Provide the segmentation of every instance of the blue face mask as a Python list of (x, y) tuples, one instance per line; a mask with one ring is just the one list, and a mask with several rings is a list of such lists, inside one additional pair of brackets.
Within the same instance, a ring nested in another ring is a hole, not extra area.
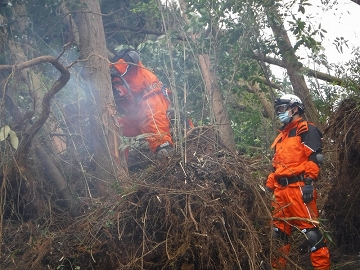
[(290, 111), (286, 111), (282, 113), (280, 113), (279, 112), (278, 117), (281, 123), (282, 122), (284, 124), (288, 124), (290, 121), (292, 117), (292, 114), (290, 117), (289, 112)]

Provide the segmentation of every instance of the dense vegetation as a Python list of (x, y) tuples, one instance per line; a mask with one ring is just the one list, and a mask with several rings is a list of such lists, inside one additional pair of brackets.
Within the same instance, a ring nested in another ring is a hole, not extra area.
[[(335, 265), (339, 268), (357, 265), (359, 261), (342, 256), (358, 254), (360, 245), (358, 208), (360, 204), (357, 185), (359, 152), (357, 125), (359, 89), (359, 51), (354, 47), (352, 60), (342, 65), (328, 63), (322, 48), (322, 40), (326, 35), (326, 25), (313, 25), (307, 14), (312, 7), (312, 1), (237, 1), (181, 0), (178, 4), (157, 0), (66, 0), (2, 1), (0, 5), (0, 107), (0, 249), (0, 269), (63, 269), (266, 269), (266, 264), (273, 251), (269, 222), (268, 198), (264, 197), (260, 188), (268, 172), (271, 144), (276, 132), (277, 123), (272, 108), (273, 99), (283, 93), (295, 93), (304, 100), (307, 109), (306, 116), (324, 131), (324, 149), (327, 157), (319, 183), (319, 202)], [(116, 124), (108, 65), (116, 51), (129, 46), (138, 50), (144, 63), (171, 89), (175, 115), (190, 115), (197, 128), (186, 132), (181, 121), (176, 120), (173, 127), (177, 156), (170, 163), (158, 164), (144, 144), (143, 137), (124, 138)], [(293, 268), (306, 269), (309, 261), (295, 251), (289, 259)], [(317, 70), (310, 68), (296, 55), (304, 49), (317, 65)], [(278, 78), (271, 72), (274, 65), (284, 68), (284, 78)], [(322, 9), (336, 9), (337, 1), (328, 1), (321, 4)], [(345, 39), (338, 37), (333, 41), (340, 52), (346, 44)], [(130, 145), (133, 150), (126, 163), (122, 150)], [(329, 73), (319, 72), (325, 67)]]

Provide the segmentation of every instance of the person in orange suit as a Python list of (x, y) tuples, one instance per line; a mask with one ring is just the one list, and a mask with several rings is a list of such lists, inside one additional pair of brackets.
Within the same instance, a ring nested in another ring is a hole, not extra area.
[[(317, 194), (315, 188), (315, 184), (318, 178), (321, 164), (323, 160), (322, 149), (322, 135), (318, 128), (312, 123), (301, 119), (305, 109), (300, 98), (295, 95), (290, 94), (286, 94), (275, 101), (275, 111), (280, 121), (284, 124), (280, 130), (271, 147), (275, 149), (275, 153), (272, 161), (273, 171), (268, 176), (266, 183), (266, 191), (273, 194), (272, 210), (274, 231), (274, 237), (282, 241), (283, 245), (280, 249), (280, 254), (288, 255), (290, 248), (288, 240), (292, 230), (297, 230), (302, 232), (306, 240), (306, 244), (305, 248), (310, 252), (310, 259), (314, 269), (330, 269), (330, 257), (325, 238), (319, 228), (318, 219), (319, 215), (316, 202)], [(282, 269), (286, 266), (286, 261), (284, 257), (279, 256), (272, 259), (272, 266), (276, 269)]]
[(155, 74), (145, 67), (140, 60), (139, 53), (132, 49), (125, 49), (118, 52), (114, 57), (110, 66), (114, 97), (117, 109), (123, 116), (118, 120), (122, 127), (124, 136), (133, 137), (143, 134), (147, 135), (146, 139), (149, 145), (150, 150), (155, 153), (159, 159), (173, 155), (173, 143), (170, 131), (170, 122), (167, 116), (167, 110), (170, 108), (169, 91), (158, 79)]

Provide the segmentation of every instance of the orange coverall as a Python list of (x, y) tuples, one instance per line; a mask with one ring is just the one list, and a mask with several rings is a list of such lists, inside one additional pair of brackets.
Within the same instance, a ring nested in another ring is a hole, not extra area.
[[(167, 142), (173, 146), (172, 138), (170, 132), (170, 123), (167, 114), (170, 104), (170, 100), (166, 95), (168, 90), (164, 88), (162, 84), (155, 75), (149, 70), (145, 68), (141, 62), (137, 65), (129, 66), (121, 60), (113, 64), (115, 68), (119, 69), (121, 74), (125, 73), (122, 77), (113, 77), (113, 86), (117, 91), (115, 98), (115, 102), (119, 111), (124, 115), (119, 121), (123, 128), (123, 136), (132, 137), (142, 134), (148, 134), (146, 139), (152, 152), (156, 152), (157, 147)], [(126, 72), (124, 68), (126, 65)]]
[[(303, 203), (301, 186), (304, 187), (303, 177), (309, 177), (315, 180), (318, 178), (319, 170), (319, 166), (314, 159), (316, 152), (321, 152), (322, 144), (322, 134), (314, 125), (300, 118), (289, 123), (283, 130), (279, 130), (279, 134), (270, 148), (275, 148), (275, 153), (272, 162), (274, 170), (268, 177), (266, 184), (267, 187), (274, 191), (274, 199), (272, 204), (273, 210), (273, 226), (289, 236), (293, 227), (300, 230), (316, 228), (317, 224), (310, 221), (314, 220), (315, 222), (319, 215), (316, 203), (316, 189), (314, 192), (314, 199), (307, 204)], [(309, 254), (312, 264), (315, 269), (330, 269), (330, 258), (328, 248), (324, 246)], [(280, 184), (279, 179), (286, 177), (291, 178), (295, 176), (301, 180), (284, 186)], [(286, 260), (283, 258), (278, 258), (272, 262), (274, 267), (284, 267)], [(282, 246), (281, 251), (285, 253), (289, 253), (290, 244)], [(299, 219), (285, 219), (294, 217)]]

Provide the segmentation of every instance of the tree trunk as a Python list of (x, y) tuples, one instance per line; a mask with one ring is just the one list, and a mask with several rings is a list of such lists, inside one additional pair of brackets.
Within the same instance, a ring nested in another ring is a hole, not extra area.
[[(3, 83), (0, 97), (5, 100), (5, 107), (12, 119), (11, 125), (13, 130), (22, 135), (16, 154), (17, 167), (22, 175), (27, 179), (31, 179), (28, 174), (28, 158), (31, 156), (30, 147), (35, 139), (36, 145), (37, 153), (42, 153), (39, 158), (45, 168), (56, 183), (60, 183), (57, 180), (63, 181), (60, 189), (58, 184), (58, 189), (66, 207), (71, 210), (73, 204), (71, 194), (66, 189), (66, 182), (53, 162), (36, 139), (37, 133), (43, 126), (49, 115), (50, 111), (50, 103), (54, 95), (63, 88), (70, 78), (70, 73), (57, 59), (51, 56), (44, 56), (28, 60), (30, 56), (32, 58), (32, 54), (27, 43), (20, 44), (19, 42), (11, 39), (5, 31), (3, 38), (4, 43), (6, 37), (8, 52), (12, 57), (13, 65), (4, 65), (0, 66), (0, 71), (15, 71), (14, 82), (15, 87), (6, 87)], [(39, 96), (35, 89), (46, 89), (40, 82), (39, 77), (35, 73), (37, 66), (43, 63), (51, 63), (61, 73), (60, 77), (48, 91), (43, 96)], [(17, 84), (25, 84), (28, 88), (34, 99), (34, 104), (38, 102), (39, 106), (34, 105), (33, 109), (22, 114), (17, 103), (18, 99)], [(25, 18), (28, 18), (26, 8), (22, 5), (17, 4), (13, 6), (16, 13), (21, 19), (17, 20), (12, 29), (21, 32), (25, 30), (29, 21)], [(36, 121), (26, 130), (29, 119), (35, 114), (36, 109)], [(9, 80), (4, 78), (5, 85)]]
[[(232, 152), (236, 152), (236, 146), (234, 134), (232, 129), (231, 124), (226, 107), (224, 103), (224, 99), (216, 77), (211, 70), (211, 66), (210, 59), (209, 55), (203, 54), (198, 55), (198, 59), (202, 75), (204, 79), (205, 87), (211, 101), (212, 107), (214, 114), (216, 124), (219, 132), (219, 136), (221, 144), (225, 147)], [(183, 0), (179, 0), (180, 8), (183, 12), (183, 15), (186, 22), (190, 22), (189, 21), (185, 13), (186, 9), (186, 5)], [(196, 39), (195, 35), (191, 36), (194, 42)]]
[(40, 159), (43, 166), (48, 176), (55, 184), (57, 191), (59, 195), (62, 200), (62, 203), (70, 212), (74, 214), (73, 211), (76, 201), (71, 194), (70, 189), (69, 189), (65, 179), (63, 177), (51, 158), (49, 156), (40, 144), (41, 143), (37, 142), (35, 144), (36, 154), (39, 159)]
[(236, 147), (234, 135), (228, 115), (226, 107), (224, 104), (224, 99), (220, 89), (216, 78), (210, 69), (210, 60), (208, 55), (198, 55), (199, 64), (201, 69), (202, 74), (205, 82), (205, 86), (211, 101), (212, 107), (214, 114), (217, 127), (219, 131), (219, 136), (221, 144), (231, 151), (236, 153)]
[(296, 55), (286, 31), (282, 22), (281, 17), (275, 7), (267, 10), (268, 21), (273, 32), (277, 43), (281, 53), (283, 62), (286, 69), (294, 90), (295, 95), (296, 95), (304, 102), (306, 110), (306, 114), (311, 121), (320, 128), (319, 116), (314, 103), (312, 99), (308, 88), (305, 81), (304, 77), (301, 72), (302, 68), (302, 64), (301, 63)]
[[(112, 91), (107, 55), (107, 51), (102, 19), (98, 0), (81, 0), (81, 3), (84, 8), (82, 12), (78, 12), (78, 18), (77, 23), (79, 34), (79, 47), (81, 55), (81, 59), (84, 60), (83, 76), (88, 84), (88, 107), (90, 111), (90, 123), (93, 128), (92, 134), (90, 134), (94, 152), (95, 174), (100, 185), (100, 192), (106, 191), (102, 188), (113, 184), (127, 174), (127, 169), (123, 157), (118, 151), (119, 133), (119, 129), (117, 125), (117, 116)], [(108, 193), (111, 190), (107, 188)]]

